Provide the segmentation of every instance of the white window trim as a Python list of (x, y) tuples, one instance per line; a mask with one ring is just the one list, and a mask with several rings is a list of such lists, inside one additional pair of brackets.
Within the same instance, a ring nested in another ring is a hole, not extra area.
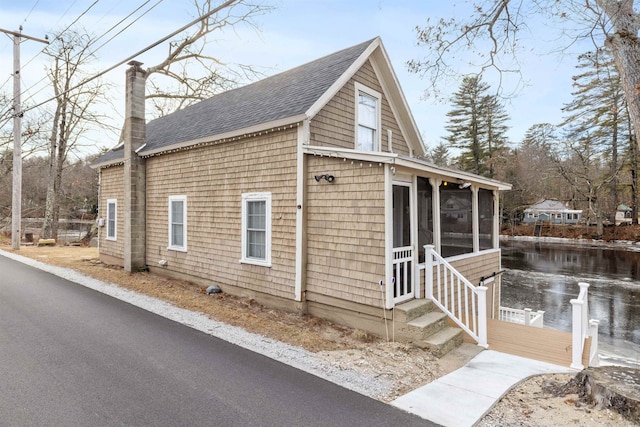
[[(168, 250), (172, 250), (176, 251), (187, 252), (187, 195), (175, 195), (173, 196), (169, 196), (168, 203)], [(183, 246), (172, 245), (172, 203), (175, 202), (179, 202), (179, 201), (183, 202)]]
[[(117, 199), (106, 199), (106, 235), (105, 240), (112, 241), (117, 241)], [(114, 222), (113, 237), (109, 236), (109, 206), (113, 204), (114, 214)]]
[[(262, 192), (258, 193), (243, 193), (242, 196), (241, 221), (241, 263), (253, 264), (268, 267), (272, 267), (271, 258), (271, 235), (272, 223), (271, 212), (272, 196), (270, 192)], [(265, 201), (265, 213), (266, 217), (265, 228), (265, 259), (251, 258), (246, 256), (247, 250), (247, 205), (249, 201)]]
[(359, 98), (360, 92), (377, 99), (376, 117), (377, 127), (375, 131), (375, 136), (373, 152), (381, 152), (381, 134), (382, 124), (381, 126), (382, 94), (358, 82), (354, 82), (355, 92), (355, 97), (354, 101), (355, 109), (355, 122), (354, 145), (354, 149), (357, 149), (358, 143), (358, 138), (359, 120), (358, 116), (359, 106)]

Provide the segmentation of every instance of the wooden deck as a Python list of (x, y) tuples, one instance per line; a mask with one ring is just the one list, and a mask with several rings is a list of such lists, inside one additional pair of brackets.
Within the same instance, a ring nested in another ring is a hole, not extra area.
[[(488, 319), (488, 339), (489, 349), (541, 361), (569, 367), (571, 363), (572, 353), (572, 333), (549, 329), (526, 326), (497, 320)], [(583, 365), (588, 367), (588, 358), (590, 346), (590, 339), (588, 339), (583, 352)]]
[[(487, 320), (489, 349), (545, 362), (567, 367), (571, 366), (572, 350), (572, 338), (571, 333), (549, 329), (526, 326), (492, 319)], [(585, 345), (582, 363), (587, 368), (591, 340), (590, 337)], [(465, 334), (464, 338), (466, 342), (475, 342)]]

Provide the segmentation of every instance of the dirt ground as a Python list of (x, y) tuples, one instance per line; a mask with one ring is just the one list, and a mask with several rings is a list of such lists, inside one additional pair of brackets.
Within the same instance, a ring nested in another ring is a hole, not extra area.
[[(224, 293), (208, 295), (203, 289), (189, 282), (165, 278), (144, 272), (128, 273), (121, 268), (101, 264), (96, 248), (69, 246), (44, 247), (24, 246), (16, 253), (50, 264), (70, 268), (91, 277), (170, 302), (179, 307), (203, 313), (216, 320), (293, 345), (302, 347), (343, 368), (374, 374), (393, 382), (396, 386), (383, 400), (388, 402), (461, 366), (477, 353), (477, 346), (466, 345), (440, 360), (422, 350), (407, 344), (389, 342), (361, 331), (348, 328), (317, 318), (288, 313), (263, 307), (252, 300), (234, 297)], [(608, 409), (600, 410), (580, 402), (577, 395), (560, 387), (571, 379), (573, 375), (545, 375), (527, 380), (508, 393), (479, 424), (483, 426), (541, 426), (573, 424), (587, 426), (627, 426), (633, 424)], [(0, 237), (0, 249), (12, 251), (10, 241)]]

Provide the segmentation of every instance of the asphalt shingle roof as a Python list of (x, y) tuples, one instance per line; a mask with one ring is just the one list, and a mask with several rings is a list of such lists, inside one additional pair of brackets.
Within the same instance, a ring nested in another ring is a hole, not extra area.
[[(160, 149), (175, 144), (234, 131), (305, 113), (361, 55), (374, 40), (369, 40), (289, 70), (242, 87), (227, 91), (148, 123), (146, 143), (142, 152)], [(104, 163), (123, 157), (123, 149), (108, 152), (99, 157), (94, 163)]]

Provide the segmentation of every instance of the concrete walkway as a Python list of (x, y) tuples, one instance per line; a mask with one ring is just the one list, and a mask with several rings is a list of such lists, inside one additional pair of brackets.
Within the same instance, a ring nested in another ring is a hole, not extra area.
[(494, 404), (515, 385), (527, 378), (539, 374), (562, 373), (575, 373), (576, 371), (569, 368), (490, 350), (486, 350), (481, 352), (461, 368), (405, 395), (393, 401), (392, 405), (444, 426), (460, 427), (472, 426), (491, 410)]

